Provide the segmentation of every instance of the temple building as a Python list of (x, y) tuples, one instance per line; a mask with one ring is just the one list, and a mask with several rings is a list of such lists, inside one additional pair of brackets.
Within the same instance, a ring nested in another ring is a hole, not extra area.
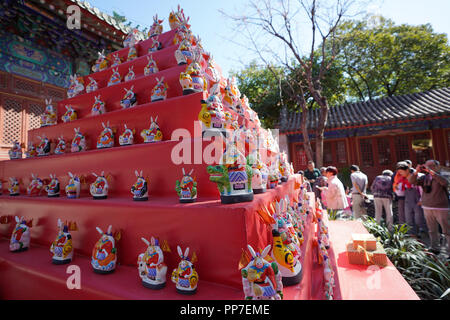
[[(8, 159), (7, 152), (15, 140), (27, 145), (27, 131), (40, 126), (40, 117), (45, 107), (45, 99), (52, 99), (54, 103), (65, 98), (70, 74), (87, 75), (99, 52), (103, 50), (107, 53), (122, 49), (122, 41), (131, 28), (117, 22), (112, 17), (89, 5), (86, 1), (68, 0), (0, 0), (0, 160)], [(73, 19), (78, 12), (80, 19), (75, 28), (69, 27), (69, 18)]]
[[(424, 92), (399, 96), (388, 97), (375, 100), (332, 107), (330, 109), (324, 136), (323, 166), (333, 165), (339, 169), (347, 168), (353, 164), (359, 165), (362, 171), (368, 174), (370, 181), (386, 169), (394, 170), (396, 162), (408, 159), (412, 161), (414, 166), (429, 159), (435, 159), (447, 167), (450, 165), (450, 88), (444, 88)], [(290, 112), (280, 119), (280, 141), (285, 141), (290, 157), (296, 171), (307, 169), (307, 160), (303, 145), (303, 139), (300, 128), (301, 113)], [(319, 111), (315, 110), (310, 113), (308, 126), (310, 130), (317, 126)], [(314, 135), (310, 135), (312, 146), (314, 151)]]

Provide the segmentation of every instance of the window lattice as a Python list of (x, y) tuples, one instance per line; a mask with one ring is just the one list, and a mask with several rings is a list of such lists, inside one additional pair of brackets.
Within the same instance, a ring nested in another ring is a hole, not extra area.
[(29, 125), (28, 130), (39, 128), (40, 126), (40, 118), (41, 116), (44, 112), (44, 107), (41, 105), (35, 104), (31, 104), (29, 105), (28, 114), (28, 121)]
[(324, 142), (323, 153), (323, 160), (324, 164), (328, 166), (333, 164), (332, 143), (330, 142)]
[(404, 135), (402, 136), (397, 136), (395, 139), (395, 145), (397, 160), (397, 162), (402, 161), (409, 159), (411, 159), (410, 155), (408, 139), (408, 136)]
[(16, 89), (25, 93), (33, 95), (39, 95), (40, 93), (40, 87), (37, 85), (31, 82), (22, 80), (20, 79), (15, 79), (14, 84), (15, 89)]
[(363, 166), (368, 167), (370, 167), (374, 165), (373, 156), (372, 139), (363, 139), (361, 140), (360, 141), (360, 149), (362, 161)]
[(346, 145), (345, 141), (338, 141), (336, 145), (336, 148), (337, 160), (339, 164), (343, 164), (347, 163), (347, 159), (346, 154), (347, 156), (346, 149)]
[(0, 88), (5, 89), (7, 88), (7, 75), (5, 74), (0, 74)]
[(21, 141), (22, 123), (22, 105), (19, 101), (11, 99), (4, 99), (4, 111), (3, 134), (3, 143), (7, 144), (11, 144), (15, 141)]
[(387, 165), (391, 164), (391, 153), (390, 149), (389, 140), (386, 138), (378, 138), (377, 140), (378, 154), (378, 160), (380, 165)]
[(59, 91), (50, 89), (47, 89), (47, 95), (49, 99), (50, 97), (53, 101), (57, 101), (62, 100), (65, 98), (65, 93), (63, 91)]

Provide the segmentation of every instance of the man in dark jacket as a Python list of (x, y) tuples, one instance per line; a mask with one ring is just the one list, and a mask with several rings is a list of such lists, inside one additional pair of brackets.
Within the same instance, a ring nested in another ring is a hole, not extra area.
[[(439, 166), (439, 162), (435, 160), (428, 160), (424, 165), (417, 165), (416, 172), (408, 177), (409, 182), (421, 186), (423, 189), (423, 193), (421, 202), (429, 232), (431, 243), (431, 250), (436, 253), (439, 253), (439, 246), (438, 223), (441, 227), (442, 231), (446, 238), (447, 246), (447, 254), (450, 254), (450, 248), (449, 207), (449, 198), (447, 189), (448, 185), (446, 178), (439, 174), (438, 170)], [(418, 176), (419, 172), (425, 173), (421, 176)]]

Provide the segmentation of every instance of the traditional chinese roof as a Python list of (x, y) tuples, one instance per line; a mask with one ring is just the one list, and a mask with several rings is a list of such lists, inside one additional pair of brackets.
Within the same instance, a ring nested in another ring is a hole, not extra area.
[[(347, 104), (331, 107), (329, 111), (326, 129), (344, 129), (350, 127), (356, 127), (370, 125), (383, 124), (405, 120), (416, 120), (428, 118), (443, 117), (450, 117), (450, 87), (406, 95), (387, 97), (370, 101)], [(301, 112), (289, 112), (286, 116), (284, 121), (280, 121), (280, 131), (287, 134), (292, 134), (300, 132)], [(311, 110), (308, 116), (309, 123), (308, 129), (317, 128), (319, 116), (319, 110)]]

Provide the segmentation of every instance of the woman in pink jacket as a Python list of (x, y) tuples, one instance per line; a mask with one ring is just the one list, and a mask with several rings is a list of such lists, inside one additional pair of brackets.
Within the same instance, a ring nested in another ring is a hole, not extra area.
[(317, 187), (322, 191), (323, 191), (326, 198), (327, 204), (327, 210), (330, 216), (335, 216), (348, 206), (348, 203), (344, 187), (341, 181), (337, 177), (338, 171), (336, 167), (331, 166), (326, 168), (325, 175), (327, 177), (328, 187)]

